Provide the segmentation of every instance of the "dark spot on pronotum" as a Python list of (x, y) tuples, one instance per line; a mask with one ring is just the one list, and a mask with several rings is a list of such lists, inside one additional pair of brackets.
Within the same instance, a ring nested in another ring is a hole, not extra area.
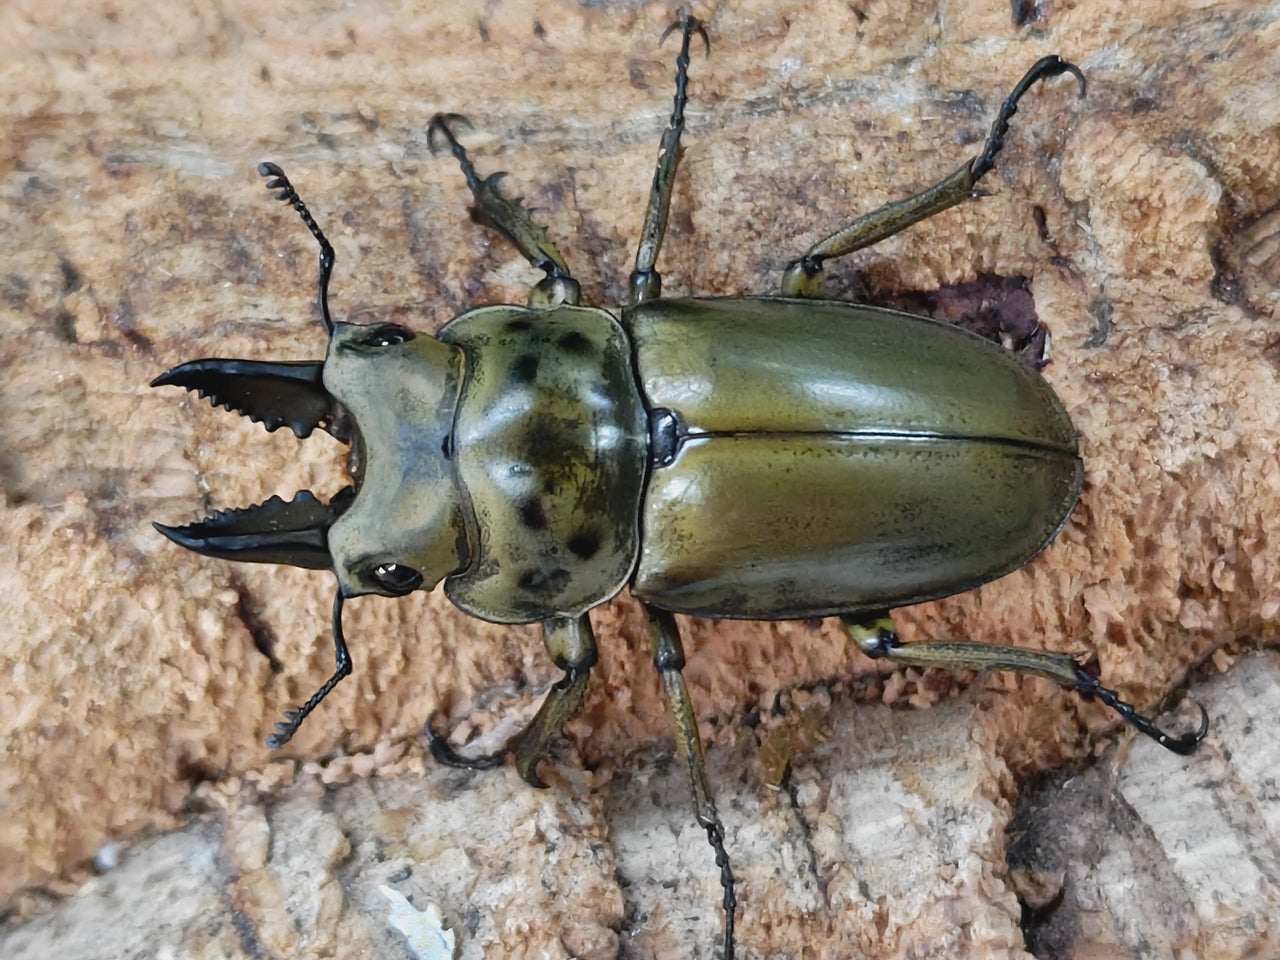
[(571, 552), (581, 559), (587, 560), (594, 556), (600, 548), (600, 536), (597, 530), (582, 530), (577, 533), (569, 540), (567, 545)]
[(530, 330), (533, 326), (532, 321), (525, 319), (514, 319), (509, 321), (505, 325), (505, 329), (509, 332), (522, 332)]
[(453, 434), (448, 434), (443, 437), (441, 444), (441, 452), (444, 459), (447, 461), (453, 460)]
[(560, 568), (550, 571), (546, 571), (536, 568), (532, 568), (522, 573), (518, 579), (517, 585), (522, 591), (544, 595), (557, 594), (563, 591), (572, 578), (568, 570)]
[(541, 499), (531, 498), (521, 503), (518, 508), (520, 519), (523, 525), (527, 528), (535, 530), (545, 529), (547, 525), (547, 518)]
[(575, 331), (564, 334), (557, 341), (557, 345), (566, 352), (578, 355), (586, 355), (592, 351), (592, 345), (590, 340), (580, 332)]
[(533, 354), (521, 354), (513, 363), (510, 372), (511, 379), (519, 383), (532, 383), (536, 377), (539, 364), (539, 357)]
[(545, 417), (534, 417), (527, 425), (524, 434), (527, 449), (539, 452), (542, 462), (555, 462), (563, 459), (563, 438), (556, 426)]

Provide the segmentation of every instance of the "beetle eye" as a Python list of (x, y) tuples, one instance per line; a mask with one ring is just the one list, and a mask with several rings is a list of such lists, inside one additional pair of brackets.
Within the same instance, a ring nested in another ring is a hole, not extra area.
[(410, 341), (415, 337), (413, 332), (397, 324), (385, 323), (371, 326), (359, 340), (366, 345), (378, 347), (385, 347)]
[(383, 563), (372, 569), (372, 578), (377, 585), (388, 592), (397, 595), (407, 594), (421, 585), (423, 581), (422, 574), (410, 567), (401, 564), (391, 563)]

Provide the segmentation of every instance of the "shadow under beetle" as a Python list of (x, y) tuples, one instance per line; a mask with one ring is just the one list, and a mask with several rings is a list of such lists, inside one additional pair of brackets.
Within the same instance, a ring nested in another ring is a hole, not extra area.
[(587, 612), (628, 587), (644, 608), (679, 751), (691, 774), (695, 812), (714, 850), (724, 892), (724, 957), (734, 953), (734, 883), (686, 685), (675, 612), (713, 618), (772, 619), (839, 616), (864, 654), (912, 666), (1031, 672), (1106, 703), (1137, 729), (1179, 754), (1192, 751), (1208, 729), (1172, 737), (1085, 670), (1075, 656), (980, 643), (899, 641), (886, 610), (966, 591), (1026, 564), (1057, 535), (1077, 502), (1083, 476), (1073, 424), (1047, 382), (1001, 347), (946, 324), (890, 310), (821, 300), (823, 265), (967, 199), (999, 153), (1018, 102), (1035, 82), (1066, 73), (1086, 87), (1081, 70), (1053, 55), (1034, 64), (1003, 103), (981, 153), (932, 187), (852, 221), (786, 266), (779, 298), (663, 299), (656, 259), (664, 234), (684, 123), (691, 40), (706, 31), (683, 18), (673, 111), (663, 135), (626, 306), (610, 311), (579, 306), (579, 287), (560, 253), (521, 205), (499, 194), (500, 173), (481, 179), (452, 131), (460, 116), (436, 115), (427, 137), (457, 158), (475, 201), (473, 218), (505, 235), (545, 275), (524, 305), (480, 306), (453, 319), (432, 338), (393, 324), (334, 324), (326, 298), (334, 251), (279, 166), (259, 165), (268, 187), (295, 209), (320, 245), (319, 303), (330, 347), (323, 363), (204, 359), (175, 366), (152, 383), (184, 387), (275, 429), (287, 425), (302, 439), (319, 426), (350, 446), (351, 485), (325, 504), (306, 491), (179, 527), (155, 525), (168, 539), (207, 556), (332, 570), (338, 581), (332, 616), (337, 670), (313, 697), (278, 724), (268, 743), (279, 748), (352, 667), (340, 623), (344, 599), (371, 593), (394, 597), (439, 585), (461, 610), (492, 623), (541, 623), (548, 653), (563, 672), (529, 726), (491, 756), (463, 757), (427, 722), (431, 751), (445, 765), (495, 767), (511, 754), (522, 778), (541, 786), (536, 767), (581, 704), (597, 651)]

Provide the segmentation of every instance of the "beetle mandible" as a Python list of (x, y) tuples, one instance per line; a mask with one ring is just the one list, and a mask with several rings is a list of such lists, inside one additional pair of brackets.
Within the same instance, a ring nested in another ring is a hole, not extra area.
[(267, 743), (279, 748), (352, 667), (340, 619), (345, 599), (367, 594), (395, 597), (438, 586), (467, 614), (495, 623), (541, 623), (547, 652), (563, 672), (529, 726), (491, 756), (459, 756), (429, 720), (425, 729), (433, 755), (442, 763), (475, 769), (497, 766), (511, 754), (522, 778), (541, 786), (536, 767), (581, 704), (597, 651), (587, 612), (629, 587), (644, 609), (679, 752), (691, 772), (695, 815), (707, 834), (722, 876), (725, 960), (734, 953), (734, 882), (682, 668), (685, 658), (673, 613), (748, 620), (840, 616), (852, 641), (868, 656), (914, 666), (1035, 673), (1107, 704), (1135, 728), (1177, 753), (1191, 752), (1208, 728), (1176, 737), (1165, 733), (1067, 655), (973, 642), (899, 642), (887, 610), (968, 590), (1023, 566), (1053, 540), (1075, 507), (1084, 477), (1075, 430), (1060, 400), (1040, 375), (995, 344), (943, 323), (890, 310), (821, 300), (824, 262), (872, 244), (969, 198), (998, 155), (1020, 99), (1039, 80), (1070, 73), (1085, 91), (1083, 72), (1055, 55), (1034, 63), (1003, 102), (981, 152), (934, 186), (850, 222), (786, 265), (779, 298), (663, 299), (657, 268), (683, 133), (692, 39), (708, 37), (699, 22), (686, 16), (669, 29), (682, 31), (673, 110), (662, 140), (626, 305), (614, 310), (584, 307), (566, 261), (520, 203), (501, 196), (497, 174), (481, 179), (455, 135), (459, 115), (435, 115), (427, 139), (456, 157), (474, 199), (473, 218), (505, 235), (544, 276), (523, 305), (469, 309), (430, 337), (394, 324), (335, 324), (327, 301), (334, 251), (281, 168), (260, 164), (269, 189), (296, 211), (319, 244), (319, 308), (330, 343), (323, 363), (204, 359), (181, 364), (152, 381), (192, 389), (273, 429), (287, 425), (302, 439), (319, 426), (350, 446), (351, 485), (325, 504), (308, 491), (159, 531), (178, 544), (208, 556), (332, 570), (337, 579), (332, 615), (337, 669), (317, 693), (278, 724)]

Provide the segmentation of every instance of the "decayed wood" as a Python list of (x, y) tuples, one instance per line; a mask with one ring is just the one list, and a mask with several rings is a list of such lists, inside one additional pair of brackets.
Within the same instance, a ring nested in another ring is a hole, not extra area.
[[(232, 567), (175, 551), (148, 528), (310, 486), (326, 496), (342, 486), (340, 449), (325, 438), (302, 443), (144, 384), (168, 365), (200, 355), (318, 358), (324, 338), (313, 316), (314, 246), (292, 214), (269, 199), (252, 168), (269, 157), (288, 171), (338, 248), (334, 310), (360, 322), (388, 318), (428, 331), (471, 304), (522, 300), (533, 275), (511, 250), (465, 219), (466, 192), (454, 164), (427, 151), (425, 121), (439, 109), (466, 113), (475, 129), (466, 139), (483, 171), (505, 169), (567, 255), (591, 302), (619, 301), (672, 88), (673, 46), (656, 46), (671, 9), (503, 1), (408, 10), (222, 3), (215, 14), (123, 3), (89, 11), (10, 2), (0, 12), (5, 176), (0, 229), (0, 464), (5, 552), (0, 558), (1, 894), (16, 918), (76, 889), (101, 845), (178, 827), (211, 798), (234, 808), (224, 842), (206, 825), (156, 843), (223, 842), (206, 875), (250, 877), (224, 904), (230, 956), (252, 929), (269, 955), (319, 956), (377, 897), (342, 887), (346, 842), (408, 843), (396, 817), (373, 826), (345, 790), (327, 800), (353, 812), (328, 826), (313, 778), (261, 745), (274, 720), (330, 673), (327, 578), (299, 571)], [(1059, 80), (1029, 94), (983, 197), (830, 269), (832, 295), (889, 299), (990, 278), (1022, 278), (1054, 340), (1049, 375), (1081, 429), (1089, 483), (1081, 506), (1055, 545), (1027, 569), (973, 594), (901, 613), (904, 636), (966, 637), (1097, 653), (1104, 679), (1147, 708), (1214, 652), (1274, 642), (1280, 601), (1277, 339), (1280, 116), (1276, 14), (1172, 4), (1043, 5), (1039, 22), (1015, 27), (1007, 3), (748, 4), (707, 10), (713, 55), (694, 60), (689, 134), (662, 263), (669, 294), (771, 292), (783, 262), (842, 219), (931, 182), (975, 151), (1002, 96), (1031, 61), (1057, 51), (1086, 69), (1087, 99)], [(981, 681), (982, 692), (919, 716), (846, 703), (844, 696), (923, 705), (948, 698), (946, 678), (882, 674), (842, 645), (832, 624), (688, 624), (689, 670), (743, 883), (742, 943), (750, 955), (876, 956), (945, 942), (948, 957), (1024, 950), (1015, 895), (1054, 885), (1007, 882), (1001, 832), (1019, 784), (1101, 750), (1113, 718), (1039, 682)], [(550, 794), (526, 793), (509, 771), (471, 778), (418, 770), (412, 738), (435, 707), (482, 731), (531, 708), (553, 674), (533, 632), (477, 624), (436, 598), (351, 603), (347, 621), (357, 669), (304, 728), (289, 756), (378, 780), (348, 790), (427, 823), (407, 859), (441, 881), (407, 891), (440, 899), (467, 956), (570, 955), (706, 955), (718, 925), (715, 877), (678, 779), (641, 763), (668, 735), (636, 608), (623, 599), (595, 616), (604, 659)], [(791, 794), (768, 794), (754, 756), (780, 690), (841, 682), (828, 766), (798, 767)], [(1193, 898), (1196, 944), (1275, 943), (1255, 900), (1227, 919)], [(869, 846), (850, 858), (834, 806), (879, 782), (880, 801), (857, 800)], [(104, 879), (141, 918), (161, 881), (125, 872)], [(1084, 922), (1068, 939), (1084, 955), (1136, 940)], [(885, 820), (923, 794), (941, 806), (893, 833)], [(1105, 907), (1126, 932), (1151, 912), (1112, 897)], [(101, 954), (130, 924), (115, 913), (95, 922)], [(644, 825), (682, 841), (674, 867)], [(1258, 816), (1274, 818), (1274, 797), (1260, 790)]]
[[(1272, 955), (1280, 944), (1280, 850), (1275, 842), (1277, 745), (1263, 716), (1274, 716), (1280, 694), (1280, 655), (1246, 657), (1227, 674), (1191, 688), (1211, 717), (1214, 732), (1196, 757), (1178, 758), (1141, 739), (1114, 746), (1082, 773), (1029, 792), (1015, 812), (1006, 800), (1010, 774), (980, 731), (988, 697), (965, 696), (930, 711), (902, 711), (819, 695), (814, 701), (827, 718), (826, 741), (797, 758), (784, 789), (769, 790), (750, 737), (712, 759), (740, 882), (743, 954), (753, 957), (1158, 957), (1228, 958)], [(270, 802), (226, 780), (202, 792), (224, 812), (141, 845), (49, 915), (0, 933), (0, 948), (10, 960), (55, 956), (102, 958), (165, 954), (233, 957), (448, 956), (408, 950), (383, 887), (409, 897), (418, 912), (438, 905), (463, 957), (710, 957), (717, 878), (699, 831), (684, 813), (684, 772), (654, 751), (635, 755), (612, 777), (586, 775), (575, 765), (554, 768), (547, 792), (530, 791), (511, 770), (481, 776), (423, 767), (422, 754), (387, 751), (302, 772)]]

